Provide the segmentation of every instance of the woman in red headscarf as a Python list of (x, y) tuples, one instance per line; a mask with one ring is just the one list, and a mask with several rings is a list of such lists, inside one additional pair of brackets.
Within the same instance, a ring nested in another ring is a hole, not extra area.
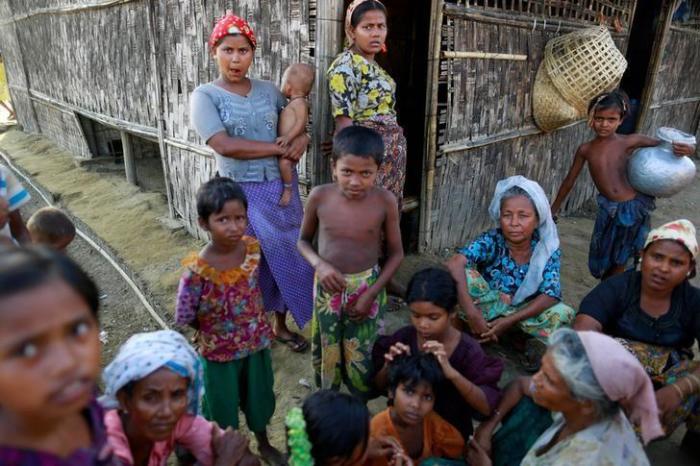
[(215, 26), (208, 43), (219, 70), (219, 77), (212, 82), (198, 86), (190, 98), (190, 121), (200, 136), (215, 152), (218, 176), (230, 177), (242, 186), (248, 199), (249, 234), (260, 242), (263, 256), (260, 265), (260, 282), (266, 309), (275, 312), (275, 331), (277, 339), (287, 344), (292, 350), (302, 352), (308, 347), (307, 340), (287, 329), (286, 312), (290, 312), (300, 329), (310, 320), (312, 305), (313, 271), (297, 251), (296, 244), (303, 215), (303, 209), (299, 195), (296, 174), (293, 183), (293, 197), (288, 206), (281, 207), (277, 204), (282, 188), (278, 163), (278, 157), (298, 161), (309, 143), (309, 137), (305, 134), (295, 138), (286, 149), (276, 145), (278, 116), (287, 101), (273, 83), (247, 77), (258, 44), (253, 30), (245, 20), (232, 14), (226, 14)]

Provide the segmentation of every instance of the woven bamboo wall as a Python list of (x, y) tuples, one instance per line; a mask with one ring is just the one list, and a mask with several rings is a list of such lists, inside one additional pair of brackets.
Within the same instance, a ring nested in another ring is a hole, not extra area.
[[(558, 35), (582, 27), (595, 25), (598, 14), (595, 10), (581, 9), (580, 5), (597, 3), (607, 16), (618, 16), (626, 22), (634, 7), (634, 1), (603, 2), (563, 2), (474, 1), (445, 3), (442, 33), (442, 51), (499, 53), (528, 56), (524, 61), (485, 59), (442, 59), (438, 103), (438, 149), (435, 160), (434, 188), (430, 200), (428, 232), (424, 238), (424, 249), (437, 251), (462, 244), (491, 225), (487, 210), (497, 180), (519, 173), (539, 182), (550, 197), (554, 196), (570, 165), (577, 146), (592, 137), (584, 121), (548, 134), (542, 134), (534, 125), (531, 108), (531, 92), (536, 72), (542, 59), (546, 41)], [(587, 171), (580, 177), (563, 210), (578, 209), (595, 191)], [(622, 33), (614, 33), (613, 37), (624, 53), (628, 32), (626, 28)]]
[(640, 126), (642, 132), (653, 134), (656, 129), (662, 126), (672, 126), (687, 132), (700, 135), (700, 80), (693, 78), (695, 72), (700, 69), (700, 0), (692, 0), (689, 4), (691, 12), (687, 19), (672, 21), (670, 27), (666, 30), (662, 49), (660, 53), (658, 71), (652, 76), (654, 80), (649, 109), (644, 120)]
[[(176, 215), (180, 216), (192, 234), (203, 236), (197, 226), (193, 195), (200, 183), (210, 178), (214, 172), (212, 155), (189, 125), (189, 96), (196, 86), (214, 79), (217, 71), (207, 49), (206, 41), (216, 19), (229, 10), (247, 18), (256, 32), (259, 45), (249, 76), (278, 82), (287, 64), (300, 61), (313, 63), (310, 53), (309, 18), (317, 2), (303, 0), (0, 0), (0, 51), (5, 59), (13, 99), (20, 123), (27, 131), (42, 133), (80, 157), (92, 156), (76, 112), (110, 127), (154, 139), (159, 137), (159, 117), (163, 120), (163, 146), (168, 166), (171, 201)], [(299, 165), (300, 177), (304, 180), (310, 177), (306, 170), (311, 161), (302, 160)], [(155, 28), (150, 28), (149, 13), (153, 14)]]
[(0, 46), (3, 53), (10, 56), (12, 77), (26, 77), (11, 81), (12, 100), (17, 103), (20, 122), (27, 131), (43, 133), (79, 157), (90, 157), (90, 153), (73, 110), (79, 109), (147, 127), (155, 127), (157, 115), (153, 97), (153, 70), (150, 66), (145, 1), (85, 0), (5, 0), (0, 3), (8, 15), (0, 16)]

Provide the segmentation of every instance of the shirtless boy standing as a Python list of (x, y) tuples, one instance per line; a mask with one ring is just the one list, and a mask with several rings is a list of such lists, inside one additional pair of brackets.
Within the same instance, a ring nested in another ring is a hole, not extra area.
[[(403, 258), (397, 201), (391, 192), (374, 184), (384, 151), (384, 145), (381, 136), (373, 130), (359, 126), (350, 126), (338, 132), (333, 141), (332, 166), (335, 183), (314, 187), (308, 198), (298, 246), (300, 252), (315, 269), (314, 305), (312, 323), (312, 354), (317, 387), (338, 389), (343, 381), (352, 393), (366, 399), (370, 393), (371, 351), (378, 334), (382, 332), (384, 310), (387, 301), (385, 286), (398, 268)], [(387, 259), (381, 271), (378, 264), (383, 236), (387, 244)], [(313, 242), (316, 235), (318, 247), (314, 249)]]
[[(595, 139), (579, 146), (571, 168), (560, 188), (552, 207), (552, 215), (556, 214), (572, 188), (584, 165), (588, 163), (592, 179), (599, 192), (598, 201), (599, 209), (592, 236), (589, 253), (589, 270), (594, 277), (604, 280), (616, 274), (622, 273), (628, 260), (637, 256), (641, 251), (650, 227), (650, 213), (655, 207), (654, 198), (636, 191), (629, 183), (627, 176), (628, 157), (638, 148), (660, 145), (660, 140), (639, 134), (624, 135), (615, 133), (629, 111), (627, 96), (618, 90), (596, 96), (589, 104), (589, 123), (596, 135)], [(673, 144), (674, 152), (677, 156), (691, 155), (696, 148), (683, 144)]]
[[(302, 64), (293, 64), (286, 69), (283, 75), (281, 89), (282, 94), (289, 100), (287, 105), (280, 114), (278, 125), (278, 133), (277, 144), (286, 148), (294, 139), (304, 133), (308, 122), (309, 108), (307, 97), (311, 91), (314, 81), (314, 70), (310, 65)], [(291, 199), (292, 191), (293, 172), (296, 162), (283, 157), (279, 157), (280, 176), (283, 183), (283, 190), (279, 205), (284, 206), (288, 205)]]

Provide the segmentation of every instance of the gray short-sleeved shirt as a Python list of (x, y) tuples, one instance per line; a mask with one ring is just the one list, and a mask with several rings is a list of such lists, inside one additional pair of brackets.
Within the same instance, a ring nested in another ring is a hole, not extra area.
[[(246, 97), (230, 92), (212, 83), (201, 85), (194, 90), (190, 100), (190, 122), (204, 141), (208, 141), (215, 134), (225, 130), (229, 136), (263, 142), (274, 142), (276, 138), (279, 113), (286, 103), (286, 99), (271, 82), (251, 79), (251, 91)], [(277, 156), (248, 160), (240, 160), (216, 154), (217, 170), (221, 176), (226, 176), (240, 182), (255, 182), (280, 179)]]

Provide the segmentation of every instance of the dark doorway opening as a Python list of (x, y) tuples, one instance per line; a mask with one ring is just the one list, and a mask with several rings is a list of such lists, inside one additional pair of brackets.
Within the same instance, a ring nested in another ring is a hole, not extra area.
[[(93, 158), (82, 163), (84, 167), (90, 170), (102, 173), (117, 173), (128, 178), (126, 171), (124, 143), (125, 139), (123, 131), (86, 117), (82, 115), (78, 115), (87, 143)], [(131, 158), (133, 166), (134, 183), (145, 191), (159, 193), (165, 196), (166, 190), (165, 181), (158, 143), (152, 140), (126, 133), (126, 138), (131, 150)]]
[(662, 0), (649, 0), (637, 5), (630, 33), (626, 56), (628, 66), (619, 86), (630, 96), (630, 114), (617, 132), (628, 134), (635, 132), (637, 120), (641, 110), (640, 105), (650, 78), (651, 66), (656, 38), (661, 19)]
[[(409, 251), (416, 251), (418, 247), (418, 235), (425, 146), (425, 132), (429, 37), (431, 10), (431, 0), (382, 0), (388, 11), (388, 26), (387, 53), (377, 56), (377, 62), (390, 74), (397, 84), (397, 109), (399, 124), (403, 127), (407, 142), (407, 156), (406, 179), (404, 190), (404, 204), (401, 222), (402, 237), (405, 249)], [(350, 2), (346, 0), (346, 7)]]

